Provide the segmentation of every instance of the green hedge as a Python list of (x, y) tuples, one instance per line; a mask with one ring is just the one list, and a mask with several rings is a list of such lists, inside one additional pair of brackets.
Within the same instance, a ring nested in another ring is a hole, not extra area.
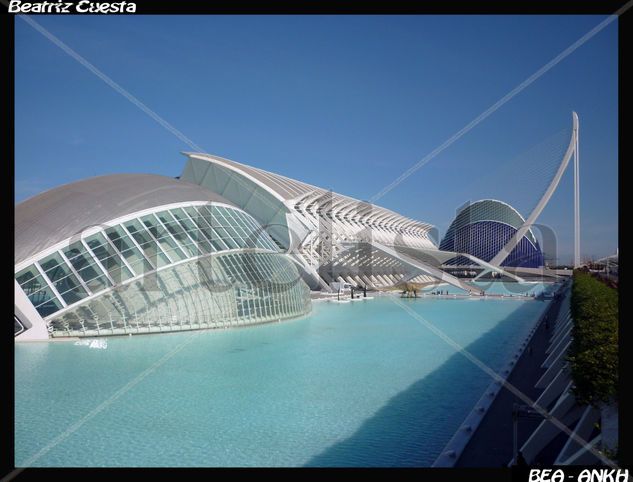
[(618, 292), (586, 273), (576, 270), (573, 275), (573, 281), (571, 297), (571, 309), (573, 320), (573, 341), (567, 359), (570, 363), (574, 385), (573, 392), (579, 402), (594, 405), (612, 400), (617, 400), (618, 368)]

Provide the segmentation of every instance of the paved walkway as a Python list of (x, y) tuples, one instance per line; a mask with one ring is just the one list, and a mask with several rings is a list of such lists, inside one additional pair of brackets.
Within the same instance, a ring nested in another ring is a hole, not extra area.
[[(514, 403), (525, 403), (508, 390), (501, 390), (482, 421), (457, 462), (456, 467), (505, 467), (512, 458), (513, 440), (512, 407)], [(533, 400), (535, 401), (543, 390), (533, 387), (545, 370), (540, 367), (546, 356), (545, 352), (552, 329), (552, 320), (556, 319), (560, 307), (561, 299), (551, 301), (548, 313), (550, 322), (549, 331), (545, 327), (545, 322), (541, 323), (516, 365), (508, 380), (512, 384)], [(518, 442), (519, 449), (541, 420), (519, 419), (518, 425)], [(529, 347), (532, 347), (532, 354), (529, 354)]]

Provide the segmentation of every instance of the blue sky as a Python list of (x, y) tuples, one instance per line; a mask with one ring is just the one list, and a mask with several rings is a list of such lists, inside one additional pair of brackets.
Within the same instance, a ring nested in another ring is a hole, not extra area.
[[(367, 200), (605, 18), (600, 16), (62, 16), (32, 17), (208, 152)], [(530, 150), (571, 125), (571, 110), (579, 112), (581, 127), (581, 195), (582, 255), (601, 256), (614, 252), (617, 245), (617, 20), (380, 200), (378, 204), (437, 226), (443, 235), (459, 206), (506, 185), (506, 201), (521, 210), (522, 199), (534, 198), (547, 181), (541, 176), (526, 174), (526, 183), (516, 181), (532, 162), (540, 171), (555, 161)], [(185, 162), (180, 153), (191, 149), (19, 18), (15, 18), (15, 163), (16, 203), (57, 185), (92, 176), (120, 172), (146, 172), (178, 176)], [(559, 262), (570, 262), (573, 246), (572, 176), (569, 170), (539, 221), (556, 231)], [(497, 175), (501, 166), (516, 166), (514, 179)]]

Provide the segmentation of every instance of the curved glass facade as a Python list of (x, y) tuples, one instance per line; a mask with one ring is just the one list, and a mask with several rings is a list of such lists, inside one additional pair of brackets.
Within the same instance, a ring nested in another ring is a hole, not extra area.
[[(499, 222), (489, 221), (481, 221), (464, 226), (454, 231), (454, 237), (442, 244), (440, 248), (450, 251), (464, 252), (488, 262), (499, 252), (517, 231), (514, 227)], [(523, 237), (500, 266), (513, 267), (538, 267), (543, 266), (543, 255), (540, 249), (529, 241), (527, 237)], [(446, 262), (445, 265), (466, 266), (473, 263), (464, 257), (460, 256)]]
[(52, 336), (87, 336), (129, 334), (225, 327), (268, 322), (302, 315), (310, 311), (310, 295), (308, 287), (301, 280), (294, 263), (281, 254), (266, 252), (229, 252), (191, 260), (149, 274), (130, 283), (117, 287), (50, 319), (48, 329)]
[[(450, 226), (440, 245), (441, 250), (467, 253), (487, 262), (493, 259), (501, 250), (523, 224), (525, 220), (516, 210), (509, 205), (497, 200), (482, 200), (469, 205), (460, 212)], [(528, 267), (535, 268), (543, 266), (544, 262), (543, 254), (532, 231), (528, 230), (526, 234), (519, 242), (500, 266), (515, 267)], [(448, 261), (444, 264), (455, 266), (468, 266), (473, 263), (462, 255)]]
[[(63, 334), (69, 336), (100, 334), (106, 322), (111, 333), (126, 333), (183, 329), (224, 324), (259, 322), (296, 316), (310, 309), (308, 288), (300, 279), (292, 262), (277, 253), (278, 247), (250, 215), (234, 207), (207, 203), (183, 203), (140, 213), (135, 217), (129, 216), (116, 224), (91, 228), (88, 236), (72, 238), (56, 251), (48, 253), (16, 272), (16, 280), (35, 308), (46, 321), (53, 336)], [(286, 286), (291, 278), (296, 286)], [(179, 305), (187, 300), (187, 307)]]

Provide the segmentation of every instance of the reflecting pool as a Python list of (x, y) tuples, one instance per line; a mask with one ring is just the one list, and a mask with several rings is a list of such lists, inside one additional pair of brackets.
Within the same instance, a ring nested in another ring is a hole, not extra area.
[(323, 466), (430, 466), (491, 381), (481, 370), (396, 304), (402, 301), (496, 371), (500, 369), (513, 354), (547, 305), (546, 301), (509, 299), (396, 299), (379, 297), (345, 304), (315, 302), (312, 314), (302, 319), (236, 329), (130, 336), (52, 343), (24, 343), (15, 345), (15, 444), (16, 466)]

